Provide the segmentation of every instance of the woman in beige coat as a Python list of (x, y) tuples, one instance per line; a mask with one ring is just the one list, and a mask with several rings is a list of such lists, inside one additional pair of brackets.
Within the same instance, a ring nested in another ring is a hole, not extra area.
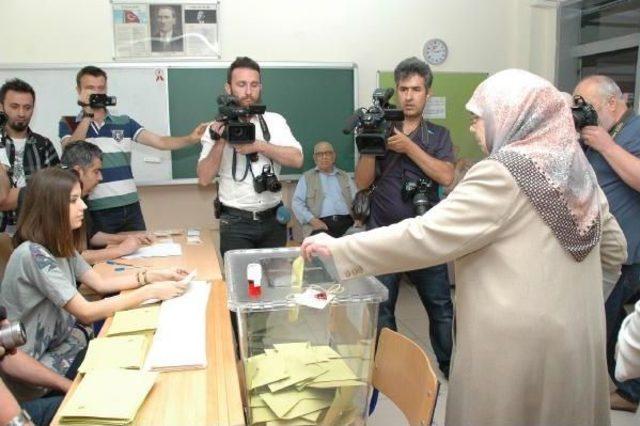
[(602, 270), (617, 271), (626, 257), (626, 243), (578, 143), (569, 108), (552, 84), (524, 70), (506, 70), (491, 77), (480, 85), (467, 105), (473, 116), (471, 130), (489, 157), (475, 165), (447, 198), (424, 215), (394, 225), (338, 239), (322, 234), (306, 239), (301, 247), (305, 256), (331, 256), (341, 279), (421, 268), (455, 260), (456, 286), (456, 341), (446, 411), (446, 425), (606, 425), (610, 423), (602, 287)]

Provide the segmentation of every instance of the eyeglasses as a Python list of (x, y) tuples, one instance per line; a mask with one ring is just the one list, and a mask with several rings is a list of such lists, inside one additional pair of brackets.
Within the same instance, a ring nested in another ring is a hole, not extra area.
[(314, 156), (318, 157), (327, 156), (332, 156), (334, 155), (334, 151), (319, 151), (321, 152), (316, 152), (315, 151)]

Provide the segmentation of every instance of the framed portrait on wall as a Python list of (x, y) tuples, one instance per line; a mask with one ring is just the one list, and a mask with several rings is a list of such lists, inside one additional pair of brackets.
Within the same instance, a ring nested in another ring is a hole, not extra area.
[(202, 1), (142, 0), (135, 1), (121, 0), (112, 0), (114, 45), (114, 60), (180, 58), (220, 58), (219, 33), (219, 3)]

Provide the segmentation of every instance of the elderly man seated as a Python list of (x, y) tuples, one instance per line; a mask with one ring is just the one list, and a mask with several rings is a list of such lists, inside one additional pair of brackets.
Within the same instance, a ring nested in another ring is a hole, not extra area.
[(293, 198), (292, 205), (295, 216), (302, 225), (305, 237), (316, 233), (325, 232), (334, 237), (340, 237), (354, 224), (351, 215), (351, 208), (355, 191), (355, 187), (351, 179), (345, 171), (335, 167), (336, 154), (332, 145), (328, 142), (323, 141), (315, 144), (313, 157), (316, 167), (304, 173), (297, 185)]

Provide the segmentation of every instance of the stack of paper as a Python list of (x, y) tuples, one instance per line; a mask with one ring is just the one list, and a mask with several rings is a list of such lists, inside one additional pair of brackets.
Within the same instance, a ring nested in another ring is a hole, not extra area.
[(157, 374), (121, 369), (99, 370), (90, 372), (85, 375), (73, 395), (60, 411), (60, 425), (126, 425), (133, 421), (140, 407), (156, 380)]
[(145, 246), (140, 248), (135, 252), (129, 255), (123, 257), (123, 259), (134, 259), (150, 257), (157, 257), (178, 256), (182, 255), (181, 245), (177, 243), (156, 243), (149, 246)]
[(162, 371), (201, 368), (207, 367), (206, 346), (206, 312), (211, 284), (203, 281), (191, 281), (186, 292), (180, 297), (165, 301), (161, 305), (156, 333), (144, 367), (145, 370)]
[(338, 393), (346, 389), (365, 386), (365, 382), (361, 381), (337, 352), (328, 346), (310, 346), (308, 342), (275, 344), (273, 349), (266, 349), (264, 354), (256, 355), (246, 360), (246, 375), (249, 392), (252, 423), (299, 425), (314, 424), (329, 413), (331, 408), (340, 403), (340, 412), (353, 409), (352, 398), (353, 393)]
[(114, 315), (112, 323), (107, 332), (107, 336), (111, 336), (125, 334), (138, 333), (156, 329), (157, 327), (160, 309), (160, 305), (150, 305), (139, 308), (125, 311), (119, 311)]
[(150, 337), (145, 335), (125, 335), (121, 336), (107, 337), (93, 339), (89, 343), (88, 349), (83, 362), (79, 368), (79, 372), (84, 373), (96, 370), (114, 368), (139, 369), (142, 367), (150, 342)]

